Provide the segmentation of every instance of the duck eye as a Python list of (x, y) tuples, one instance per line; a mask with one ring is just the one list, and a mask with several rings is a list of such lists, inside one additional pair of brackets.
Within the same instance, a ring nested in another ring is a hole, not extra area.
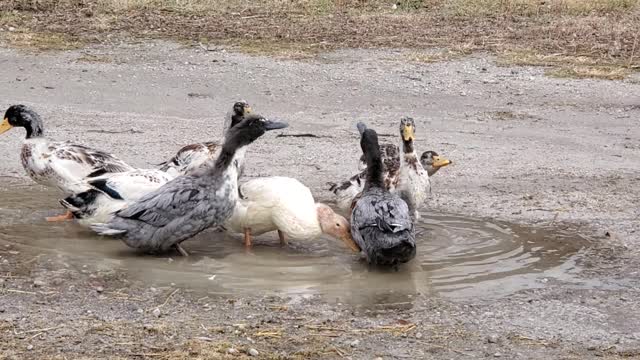
[(340, 227), (340, 224), (338, 223), (335, 224), (337, 225), (335, 226)]

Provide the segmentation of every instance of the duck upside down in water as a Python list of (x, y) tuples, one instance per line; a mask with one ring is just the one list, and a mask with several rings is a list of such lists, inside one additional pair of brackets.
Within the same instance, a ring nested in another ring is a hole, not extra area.
[(383, 166), (377, 134), (374, 130), (366, 128), (365, 124), (358, 122), (358, 129), (361, 135), (361, 147), (367, 161), (367, 175), (364, 189), (354, 206), (351, 216), (351, 230), (353, 238), (362, 250), (369, 264), (384, 265), (394, 265), (407, 262), (414, 258), (416, 253), (415, 234), (409, 208), (406, 202), (397, 195), (390, 193), (386, 188), (383, 181)]
[[(418, 209), (426, 200), (431, 190), (429, 177), (433, 175), (441, 168), (451, 164), (450, 160), (441, 157), (433, 150), (423, 152), (419, 161), (414, 147), (415, 131), (415, 121), (410, 117), (401, 118), (400, 127), (402, 154), (398, 146), (391, 144), (382, 144), (380, 148), (381, 158), (383, 162), (383, 182), (386, 189), (392, 192), (400, 194), (410, 207), (413, 215), (419, 217)], [(329, 183), (329, 190), (333, 192), (337, 207), (344, 211), (351, 208), (354, 201), (364, 188), (366, 175), (366, 164), (364, 155), (360, 158), (359, 165), (361, 172), (353, 176), (348, 180), (341, 183)]]
[[(45, 138), (43, 123), (39, 115), (32, 109), (24, 105), (12, 105), (5, 113), (4, 119), (0, 126), (0, 135), (14, 127), (23, 127), (26, 131), (26, 137), (21, 152), (21, 161), (24, 168), (31, 179), (40, 184), (60, 189), (65, 194), (77, 193), (87, 190), (86, 186), (82, 180), (92, 174), (115, 173), (134, 169), (130, 165), (111, 154), (81, 145), (73, 144), (69, 142), (52, 142)], [(68, 211), (65, 215), (47, 218), (48, 221), (59, 221), (73, 218), (72, 213)]]
[(108, 223), (91, 225), (91, 228), (99, 234), (110, 236), (120, 236), (128, 246), (148, 252), (161, 252), (173, 247), (186, 254), (181, 248), (180, 243), (196, 235), (209, 227), (222, 225), (232, 214), (238, 198), (237, 167), (232, 165), (238, 151), (263, 135), (266, 131), (285, 128), (287, 124), (268, 120), (258, 115), (248, 115), (243, 121), (229, 131), (217, 159), (206, 164), (185, 175), (179, 176), (125, 208), (115, 213), (113, 217)]
[(349, 222), (342, 216), (337, 214), (328, 206), (320, 203), (316, 203), (310, 190), (296, 179), (285, 177), (266, 177), (249, 180), (239, 187), (240, 198), (236, 204), (233, 215), (227, 220), (224, 226), (229, 232), (244, 233), (246, 247), (251, 246), (252, 236), (277, 230), (282, 245), (286, 244), (286, 237), (301, 240), (311, 240), (324, 233), (334, 238), (342, 240), (346, 246), (355, 251), (360, 250), (351, 237)]

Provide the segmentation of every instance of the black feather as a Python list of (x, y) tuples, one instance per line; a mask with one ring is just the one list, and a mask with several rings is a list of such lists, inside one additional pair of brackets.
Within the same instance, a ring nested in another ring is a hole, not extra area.
[(115, 190), (111, 188), (107, 185), (107, 180), (105, 179), (96, 179), (98, 180), (89, 181), (89, 184), (114, 199), (119, 200), (124, 200), (122, 196)]

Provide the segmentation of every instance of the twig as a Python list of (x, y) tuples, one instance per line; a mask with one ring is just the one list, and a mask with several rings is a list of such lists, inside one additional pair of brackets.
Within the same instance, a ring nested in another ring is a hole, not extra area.
[(10, 289), (6, 289), (5, 292), (8, 292), (22, 294), (37, 295), (37, 292), (24, 291), (20, 290)]
[(165, 299), (164, 303), (159, 306), (151, 308), (153, 309), (157, 308), (159, 309), (165, 306), (169, 301), (173, 295), (179, 291), (179, 289), (176, 289)]
[(279, 134), (275, 137), (277, 138), (286, 137), (295, 137), (314, 138), (332, 138), (331, 136), (317, 135), (310, 133), (301, 133), (299, 134)]
[(638, 34), (636, 34), (630, 57), (628, 63), (628, 67), (631, 68), (633, 63), (633, 59), (635, 55), (635, 52), (638, 41)]
[(61, 328), (62, 328), (66, 325), (61, 325), (59, 326), (54, 327), (39, 329), (29, 330), (22, 332), (15, 332), (15, 330), (14, 329), (14, 334), (17, 335), (21, 335), (31, 333), (43, 332), (42, 333)]

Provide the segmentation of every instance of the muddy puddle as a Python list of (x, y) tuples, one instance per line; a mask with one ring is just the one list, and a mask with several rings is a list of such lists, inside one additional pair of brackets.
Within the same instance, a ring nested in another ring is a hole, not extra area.
[(132, 278), (144, 280), (152, 287), (171, 284), (212, 294), (284, 294), (301, 296), (319, 294), (331, 300), (362, 305), (410, 304), (417, 294), (430, 294), (460, 299), (490, 299), (508, 295), (523, 289), (543, 287), (548, 280), (572, 281), (580, 270), (577, 262), (589, 243), (587, 239), (568, 230), (534, 228), (447, 214), (424, 214), (418, 226), (418, 256), (395, 272), (371, 269), (341, 244), (330, 239), (321, 238), (311, 242), (293, 241), (285, 248), (280, 248), (276, 233), (256, 237), (254, 249), (249, 254), (243, 250), (241, 235), (227, 235), (209, 231), (183, 244), (192, 255), (186, 259), (174, 254), (162, 256), (147, 256), (136, 253), (117, 240), (102, 238), (73, 223), (46, 223), (43, 218), (58, 213), (56, 193), (35, 186), (31, 187), (12, 187), (12, 191), (0, 190), (0, 245), (12, 244), (25, 253), (57, 255), (77, 264), (88, 264), (103, 269), (124, 269)]

